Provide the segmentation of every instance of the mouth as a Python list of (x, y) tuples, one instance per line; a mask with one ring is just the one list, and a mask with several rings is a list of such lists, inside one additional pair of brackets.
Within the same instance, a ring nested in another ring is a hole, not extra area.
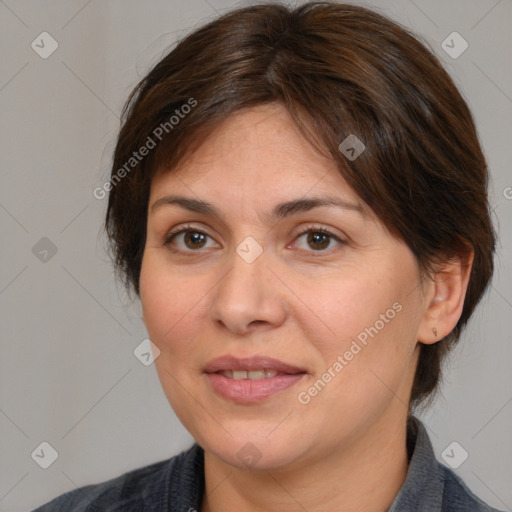
[(271, 369), (262, 369), (260, 370), (253, 370), (249, 371), (241, 370), (227, 370), (216, 372), (214, 372), (230, 379), (239, 380), (257, 380), (266, 379), (274, 377), (278, 375), (290, 375), (283, 372), (279, 372), (275, 370)]
[(295, 375), (301, 373), (307, 373), (305, 369), (289, 364), (277, 359), (267, 356), (256, 356), (247, 358), (243, 358), (230, 355), (226, 355), (212, 360), (204, 367), (204, 372), (209, 374), (214, 373), (222, 373), (225, 377), (235, 379), (244, 379), (259, 380), (265, 378), (271, 378), (277, 375)]
[(240, 358), (228, 355), (212, 360), (205, 366), (204, 371), (214, 391), (223, 398), (238, 403), (258, 403), (268, 398), (278, 392), (289, 388), (307, 375), (307, 370), (267, 356), (260, 356), (248, 358)]

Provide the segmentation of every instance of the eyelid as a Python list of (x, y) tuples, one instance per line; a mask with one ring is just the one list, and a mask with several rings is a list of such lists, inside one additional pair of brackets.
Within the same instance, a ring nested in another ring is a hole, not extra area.
[(309, 224), (305, 226), (301, 226), (295, 236), (296, 237), (300, 236), (308, 232), (318, 232), (327, 234), (343, 242), (344, 238), (342, 237), (346, 235), (337, 234), (334, 229), (327, 226), (321, 224), (317, 224), (313, 223), (314, 224)]

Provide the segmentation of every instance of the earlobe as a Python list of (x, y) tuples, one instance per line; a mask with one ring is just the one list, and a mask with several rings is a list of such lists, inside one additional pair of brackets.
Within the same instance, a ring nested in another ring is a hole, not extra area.
[(450, 260), (439, 265), (429, 285), (426, 296), (426, 309), (418, 330), (417, 340), (425, 344), (433, 344), (449, 334), (456, 325), (462, 313), (466, 293), (470, 277), (474, 254), (473, 248), (467, 254), (455, 257)]

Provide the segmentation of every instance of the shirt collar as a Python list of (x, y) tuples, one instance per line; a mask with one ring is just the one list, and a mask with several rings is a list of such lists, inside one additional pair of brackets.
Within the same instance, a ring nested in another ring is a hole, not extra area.
[(429, 512), (440, 510), (442, 506), (443, 484), (438, 463), (435, 457), (432, 445), (424, 425), (414, 416), (409, 416), (407, 423), (407, 442), (409, 457), (409, 464), (406, 478), (392, 504), (386, 512), (397, 512), (405, 510), (413, 510), (417, 512)]

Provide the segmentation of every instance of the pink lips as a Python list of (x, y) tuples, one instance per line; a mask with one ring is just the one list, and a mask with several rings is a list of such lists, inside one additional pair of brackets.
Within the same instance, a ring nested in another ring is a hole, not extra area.
[[(264, 356), (259, 356), (248, 358), (239, 358), (232, 356), (224, 356), (212, 360), (205, 366), (204, 370), (214, 391), (224, 398), (239, 403), (260, 403), (275, 393), (288, 388), (304, 378), (306, 374), (305, 370), (270, 357)], [(263, 370), (274, 370), (279, 373), (273, 377), (258, 380), (242, 379), (232, 379), (216, 372), (231, 370), (240, 371)]]
[(238, 358), (234, 356), (227, 355), (211, 360), (204, 368), (205, 373), (213, 373), (228, 370), (244, 370), (246, 371), (262, 369), (268, 369), (275, 370), (282, 373), (290, 374), (305, 373), (305, 370), (285, 363), (279, 360), (265, 356), (258, 356), (247, 358)]

